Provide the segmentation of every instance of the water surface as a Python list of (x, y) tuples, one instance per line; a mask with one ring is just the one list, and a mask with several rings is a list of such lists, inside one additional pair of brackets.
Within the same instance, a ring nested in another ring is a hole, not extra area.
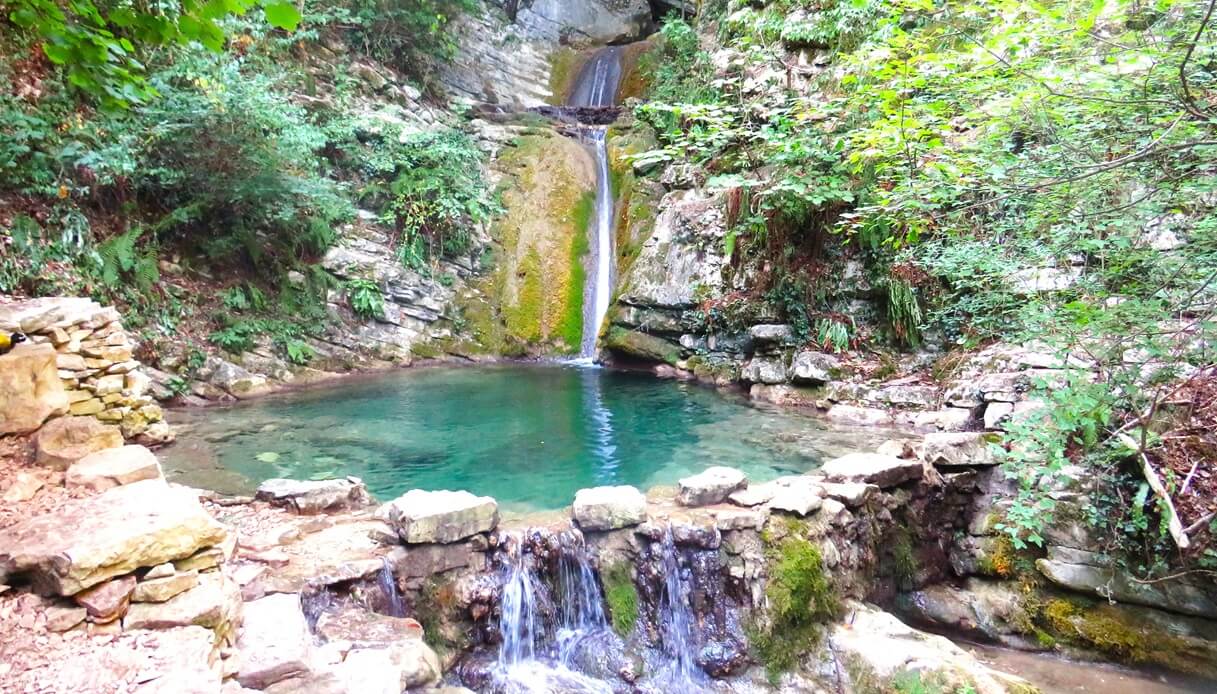
[(659, 380), (649, 375), (573, 366), (516, 364), (483, 367), (415, 369), (352, 380), (339, 385), (276, 396), (229, 407), (171, 411), (169, 420), (179, 428), (179, 442), (161, 452), (169, 478), (229, 493), (247, 492), (260, 481), (277, 476), (312, 480), (352, 474), (363, 478), (376, 498), (387, 501), (411, 489), (463, 489), (495, 497), (509, 511), (557, 510), (570, 504), (578, 488), (626, 483), (644, 489), (670, 483), (715, 464), (742, 468), (754, 482), (811, 470), (830, 458), (857, 450), (872, 450), (891, 433), (873, 429), (841, 428), (793, 411), (754, 406), (745, 399), (691, 384)]

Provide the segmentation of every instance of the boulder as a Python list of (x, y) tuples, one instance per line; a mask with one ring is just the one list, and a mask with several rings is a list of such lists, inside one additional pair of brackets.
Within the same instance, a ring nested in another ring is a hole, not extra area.
[(92, 587), (74, 596), (77, 604), (85, 608), (92, 621), (98, 623), (109, 623), (122, 616), (126, 611), (136, 584), (135, 576), (129, 575), (113, 579)]
[(741, 471), (729, 467), (713, 466), (698, 474), (679, 480), (677, 502), (684, 506), (704, 506), (723, 502), (732, 493), (745, 488), (749, 482)]
[(784, 361), (779, 357), (765, 357), (757, 356), (746, 363), (741, 370), (741, 378), (747, 382), (771, 385), (784, 383), (787, 379), (787, 371)]
[(301, 481), (286, 479), (273, 479), (265, 481), (258, 488), (254, 498), (268, 502), (273, 505), (286, 508), (294, 513), (309, 515), (330, 512), (360, 509), (370, 504), (371, 498), (364, 483), (358, 477), (348, 477), (343, 479), (308, 481)]
[(199, 580), (197, 571), (187, 571), (149, 579), (146, 577), (135, 586), (132, 598), (133, 602), (147, 602), (160, 603), (168, 601), (178, 595), (194, 588), (198, 585)]
[(833, 380), (839, 372), (840, 366), (839, 360), (831, 354), (812, 351), (800, 351), (793, 358), (789, 375), (794, 383), (808, 385), (817, 385), (827, 383)]
[(790, 325), (782, 324), (760, 324), (751, 326), (748, 333), (756, 346), (763, 347), (791, 343), (794, 339), (794, 334)]
[(893, 487), (923, 477), (923, 465), (920, 461), (903, 459), (873, 453), (852, 453), (828, 462), (820, 470), (829, 480), (837, 482), (858, 482), (876, 485), (881, 488)]
[(99, 492), (108, 489), (144, 480), (162, 479), (161, 467), (155, 455), (143, 445), (127, 445), (119, 448), (109, 448), (89, 454), (71, 466), (65, 476), (65, 486), (70, 487), (84, 487)]
[(241, 685), (255, 689), (264, 689), (270, 685), (309, 671), (312, 641), (301, 607), (299, 595), (284, 593), (270, 595), (247, 603), (244, 608), (243, 622), (238, 639), (242, 660), (236, 679)]
[(121, 447), (124, 443), (121, 431), (116, 427), (104, 425), (95, 418), (86, 416), (72, 416), (53, 420), (41, 429), (34, 438), (36, 453), (36, 462), (40, 465), (59, 470), (66, 470), (73, 464), (92, 453), (102, 450)]
[(164, 602), (136, 602), (131, 605), (123, 621), (124, 629), (167, 629), (186, 626), (199, 626), (223, 632), (241, 622), (242, 604), (240, 590), (232, 580), (217, 571), (198, 575), (196, 586), (177, 595)]
[(843, 424), (867, 426), (889, 425), (893, 423), (893, 416), (887, 411), (882, 409), (857, 406), (845, 404), (837, 404), (829, 408), (825, 414), (828, 419)]
[(989, 443), (996, 441), (995, 435), (976, 432), (941, 432), (927, 434), (921, 444), (920, 449), (921, 458), (927, 463), (940, 467), (992, 466), (997, 464), (998, 460)]
[(20, 344), (7, 354), (0, 355), (0, 435), (29, 433), (38, 429), (50, 417), (66, 414), (69, 410), (69, 402), (57, 369), (55, 349), (48, 345)]
[(171, 488), (162, 480), (146, 480), (108, 490), (100, 495), (70, 501), (55, 512), (25, 520), (0, 531), (0, 582), (13, 575), (28, 575), (40, 593), (71, 595), (116, 576), (190, 556), (201, 549), (220, 544), (226, 537), (227, 531), (202, 508), (195, 493), (185, 488)]
[(397, 499), (386, 504), (378, 514), (385, 518), (404, 543), (412, 544), (435, 543), (452, 543), (479, 533), (488, 532), (496, 527), (499, 519), (497, 503), (492, 497), (478, 497), (466, 491), (435, 491), (411, 490)]
[(600, 531), (611, 530), (638, 525), (646, 519), (646, 497), (633, 486), (606, 486), (578, 490), (572, 509), (572, 517), (584, 531)]
[(808, 484), (781, 488), (769, 502), (769, 508), (776, 511), (782, 511), (801, 516), (805, 516), (819, 509), (825, 501), (820, 494), (820, 488), (816, 485)]

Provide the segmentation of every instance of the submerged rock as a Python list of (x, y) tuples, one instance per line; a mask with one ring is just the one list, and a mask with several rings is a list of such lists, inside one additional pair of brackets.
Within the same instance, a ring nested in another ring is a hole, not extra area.
[(633, 486), (606, 486), (579, 490), (576, 494), (572, 510), (573, 518), (584, 531), (600, 531), (617, 529), (637, 525), (646, 520), (646, 497)]
[(304, 481), (285, 479), (273, 479), (265, 481), (258, 487), (255, 498), (287, 509), (297, 514), (310, 515), (329, 512), (360, 509), (368, 505), (371, 499), (365, 484), (358, 477), (347, 477), (343, 479)]
[(70, 595), (115, 576), (191, 556), (201, 549), (215, 546), (226, 538), (228, 532), (202, 508), (195, 493), (186, 489), (169, 487), (163, 480), (146, 480), (112, 489), (100, 495), (70, 502), (56, 512), (29, 519), (0, 531), (0, 581), (11, 575), (27, 575), (41, 592)]
[(434, 491), (412, 490), (397, 499), (386, 504), (378, 515), (382, 515), (406, 544), (438, 543), (443, 544), (455, 542), (479, 533), (488, 532), (496, 527), (499, 519), (497, 503), (492, 497), (479, 497), (465, 491)]
[(682, 505), (690, 507), (721, 503), (731, 494), (747, 486), (747, 479), (741, 471), (729, 467), (715, 466), (700, 473), (680, 480), (677, 501)]

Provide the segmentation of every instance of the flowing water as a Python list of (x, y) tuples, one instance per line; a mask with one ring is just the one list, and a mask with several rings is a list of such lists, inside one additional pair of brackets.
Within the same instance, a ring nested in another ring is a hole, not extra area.
[[(593, 155), (596, 171), (595, 210), (590, 248), (591, 271), (588, 276), (584, 296), (584, 325), (580, 353), (581, 358), (590, 359), (594, 354), (599, 331), (609, 307), (612, 294), (614, 202), (609, 166), (606, 141), (606, 127), (587, 127), (584, 131), (584, 138), (588, 143)], [(614, 106), (622, 72), (622, 47), (610, 46), (599, 50), (582, 68), (567, 102), (568, 107), (601, 108)]]
[(642, 489), (667, 484), (716, 464), (738, 467), (755, 482), (810, 471), (832, 457), (859, 450), (872, 450), (893, 434), (882, 430), (839, 427), (794, 411), (755, 406), (743, 398), (686, 383), (658, 380), (649, 375), (558, 365), (503, 365), (482, 367), (414, 369), (346, 380), (340, 384), (269, 397), (233, 406), (170, 411), (168, 416), (179, 432), (178, 442), (160, 453), (169, 478), (230, 493), (247, 493), (260, 481), (275, 477), (320, 479), (354, 475), (363, 478), (376, 498), (387, 501), (411, 489), (460, 489), (495, 497), (507, 513), (553, 510), (570, 505), (578, 488), (629, 483)]
[(661, 549), (664, 588), (659, 607), (659, 628), (663, 650), (671, 660), (658, 679), (664, 683), (675, 687), (680, 691), (696, 690), (700, 672), (695, 661), (697, 643), (690, 600), (689, 578), (680, 565), (679, 556), (670, 527), (664, 533)]

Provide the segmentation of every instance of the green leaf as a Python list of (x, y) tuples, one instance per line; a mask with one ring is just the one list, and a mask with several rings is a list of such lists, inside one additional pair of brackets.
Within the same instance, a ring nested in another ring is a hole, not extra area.
[(301, 21), (301, 15), (293, 4), (286, 2), (274, 2), (264, 6), (264, 11), (268, 22), (272, 25), (290, 32), (295, 30)]

